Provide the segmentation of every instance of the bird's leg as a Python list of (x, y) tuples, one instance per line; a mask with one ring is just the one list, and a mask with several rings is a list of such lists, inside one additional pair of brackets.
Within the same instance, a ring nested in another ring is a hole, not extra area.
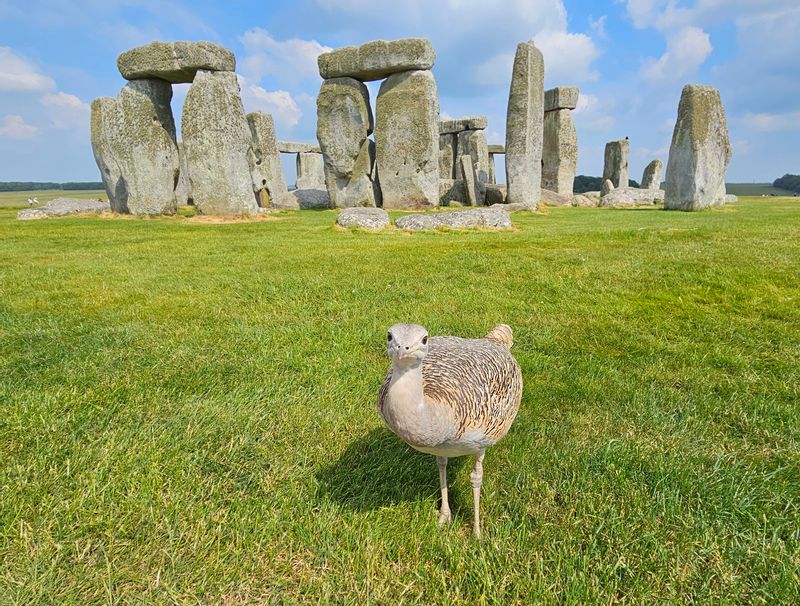
[(471, 484), (473, 488), (474, 506), (474, 521), (473, 530), (475, 538), (480, 538), (480, 492), (482, 483), (483, 473), (482, 463), (485, 452), (481, 451), (475, 455), (473, 470), (470, 475)]
[(441, 506), (438, 521), (440, 528), (451, 522), (451, 513), (448, 501), (447, 476), (446, 472), (447, 468), (448, 458), (437, 456), (436, 459), (439, 471), (441, 502)]

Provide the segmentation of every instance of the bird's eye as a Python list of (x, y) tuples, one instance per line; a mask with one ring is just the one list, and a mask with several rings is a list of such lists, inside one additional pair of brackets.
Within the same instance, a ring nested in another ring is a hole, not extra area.
[(428, 337), (427, 335), (422, 338), (422, 343), (423, 345), (427, 345), (428, 341)]
[(387, 341), (391, 341), (392, 339), (392, 335), (390, 331), (388, 334), (387, 332)]

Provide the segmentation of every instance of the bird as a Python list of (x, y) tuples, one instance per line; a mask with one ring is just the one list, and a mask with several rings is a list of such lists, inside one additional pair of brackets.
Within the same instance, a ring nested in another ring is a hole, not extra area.
[(513, 333), (508, 325), (498, 324), (484, 338), (470, 339), (451, 336), (430, 336), (423, 326), (416, 324), (394, 324), (387, 331), (387, 354), (392, 362), (377, 397), (377, 411), (389, 429), (414, 449), (435, 456), (439, 472), (441, 503), (438, 515), (439, 527), (450, 523), (452, 518), (448, 500), (447, 479), (448, 458), (472, 455), (474, 459), (470, 480), (473, 491), (473, 535), (480, 539), (480, 492), (483, 479), (483, 462), (486, 449), (498, 442), (509, 430), (519, 410), (523, 385), (521, 368), (510, 351), (513, 344)]

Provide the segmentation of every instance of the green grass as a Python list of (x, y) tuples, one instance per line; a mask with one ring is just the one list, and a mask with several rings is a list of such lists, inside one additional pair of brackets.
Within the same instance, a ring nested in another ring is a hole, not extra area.
[[(562, 208), (513, 217), (518, 230), (508, 233), (374, 234), (336, 230), (333, 211), (288, 213), (270, 221), (208, 226), (181, 217), (119, 220), (85, 217), (16, 223), (12, 209), (0, 212), (0, 604), (576, 604), (798, 604), (800, 588), (800, 204), (792, 199), (743, 200), (720, 211), (688, 213), (641, 210)], [(512, 325), (525, 383), (521, 412), (507, 438), (487, 453), (482, 507), (484, 539), (472, 540), (469, 464), (451, 465), (452, 527), (440, 532), (436, 526), (438, 480), (434, 458), (414, 452), (383, 428), (373, 403), (389, 361), (383, 355), (385, 328), (397, 320), (422, 323), (434, 334), (482, 335), (498, 321)]]
[(0, 192), (0, 209), (7, 208), (15, 209), (28, 208), (27, 198), (37, 198), (41, 205), (58, 197), (85, 199), (97, 199), (108, 200), (105, 190), (42, 190), (36, 191)]
[(764, 195), (771, 196), (795, 196), (794, 192), (780, 188), (773, 187), (772, 183), (727, 183), (726, 186), (727, 193), (739, 196), (760, 196)]

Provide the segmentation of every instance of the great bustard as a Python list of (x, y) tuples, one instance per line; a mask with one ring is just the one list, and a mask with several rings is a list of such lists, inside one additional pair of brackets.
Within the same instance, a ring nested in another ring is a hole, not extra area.
[(436, 456), (439, 473), (441, 496), (439, 526), (451, 522), (451, 514), (448, 501), (446, 470), (449, 457), (474, 455), (474, 466), (470, 476), (474, 500), (474, 535), (480, 537), (479, 507), (485, 449), (494, 444), (507, 433), (518, 411), (522, 392), (521, 369), (509, 350), (513, 342), (511, 329), (506, 325), (498, 325), (483, 339), (467, 339), (455, 337), (430, 337), (424, 327), (412, 324), (394, 324), (388, 331), (387, 353), (393, 362), (378, 395), (377, 408), (386, 425), (397, 435), (416, 450)]

